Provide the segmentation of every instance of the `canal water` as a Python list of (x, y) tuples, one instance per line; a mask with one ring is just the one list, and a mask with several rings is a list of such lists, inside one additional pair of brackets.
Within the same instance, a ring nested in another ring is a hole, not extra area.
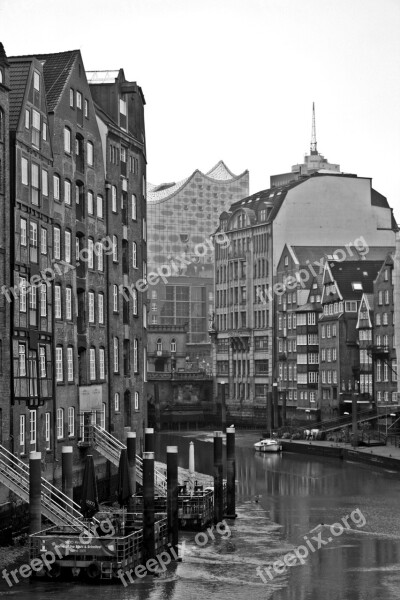
[[(228, 527), (196, 539), (194, 533), (183, 533), (180, 538), (185, 544), (183, 560), (160, 577), (140, 580), (125, 588), (121, 585), (93, 586), (76, 583), (29, 583), (24, 581), (10, 589), (1, 579), (0, 597), (22, 600), (76, 600), (80, 599), (99, 600), (100, 594), (108, 600), (205, 600), (211, 598), (218, 600), (265, 600), (269, 598), (280, 600), (391, 600), (400, 598), (400, 475), (396, 473), (338, 460), (291, 454), (255, 456), (251, 445), (258, 440), (256, 434), (239, 434), (237, 438), (237, 520), (228, 522)], [(188, 467), (188, 450), (191, 439), (195, 442), (196, 471), (212, 474), (213, 447), (211, 434), (188, 436), (161, 434), (157, 442), (157, 458), (164, 459), (166, 445), (178, 445), (180, 466)], [(303, 563), (286, 558), (297, 552)], [(286, 559), (289, 566), (277, 562)]]

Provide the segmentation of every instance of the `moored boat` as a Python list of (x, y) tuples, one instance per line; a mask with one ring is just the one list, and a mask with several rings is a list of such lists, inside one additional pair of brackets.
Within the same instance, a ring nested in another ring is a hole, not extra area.
[(254, 444), (254, 448), (256, 451), (264, 453), (265, 452), (279, 452), (282, 450), (282, 446), (279, 440), (278, 439), (270, 438), (265, 438), (267, 439), (262, 439), (258, 442)]

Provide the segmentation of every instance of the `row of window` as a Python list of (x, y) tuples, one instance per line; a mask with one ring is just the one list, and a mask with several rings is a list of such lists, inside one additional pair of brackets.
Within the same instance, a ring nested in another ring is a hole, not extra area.
[[(384, 325), (385, 326), (389, 325), (389, 313), (382, 313), (382, 314), (377, 312), (375, 316), (375, 324), (378, 326)], [(393, 319), (393, 325), (394, 323), (394, 313), (392, 313)]]
[[(156, 349), (157, 353), (162, 353), (163, 347), (163, 343), (161, 338), (158, 338), (156, 342)], [(172, 338), (171, 342), (170, 340), (170, 352), (172, 353), (176, 353), (177, 349), (176, 342), (175, 338)]]
[[(87, 263), (89, 269), (94, 269), (94, 256), (97, 255), (97, 271), (103, 271), (104, 267), (104, 257), (105, 245), (103, 241), (95, 242), (94, 239), (89, 237), (87, 241), (87, 248), (83, 247), (84, 238), (81, 236), (76, 236), (75, 241), (75, 259)], [(64, 235), (63, 245), (62, 243), (61, 228), (57, 225), (53, 227), (53, 257), (57, 260), (61, 260), (62, 256), (62, 245), (64, 252), (64, 261), (68, 263), (72, 263), (72, 232), (66, 228)], [(29, 221), (29, 245), (31, 249), (38, 249), (38, 223), (35, 221)], [(25, 248), (28, 244), (28, 223), (27, 219), (21, 217), (20, 222), (20, 245)], [(41, 225), (40, 238), (40, 248), (41, 254), (46, 255), (48, 247), (48, 232), (46, 228)], [(113, 258), (113, 262), (119, 262), (118, 236), (112, 235), (112, 241), (111, 250)], [(137, 243), (132, 241), (132, 267), (137, 269)], [(125, 239), (122, 243), (124, 256), (126, 256), (128, 242)], [(37, 262), (37, 252), (34, 256), (31, 252), (31, 262)]]
[(378, 292), (378, 305), (384, 305), (382, 304), (389, 305), (390, 303), (390, 295), (389, 290), (384, 290), (386, 291), (380, 290)]
[(329, 384), (334, 383), (332, 384), (337, 384), (337, 370), (333, 369), (335, 370), (321, 370), (321, 378), (322, 384), (328, 383)]
[(89, 118), (89, 101), (85, 98), (83, 103), (83, 97), (81, 91), (76, 91), (72, 88), (70, 88), (70, 92), (69, 97), (70, 108), (76, 109), (79, 111), (83, 110), (85, 118)]
[(376, 360), (376, 382), (389, 382), (389, 370), (391, 374), (391, 382), (397, 382), (397, 364), (395, 360), (391, 361), (391, 365), (386, 361)]
[(378, 403), (383, 402), (389, 402), (390, 398), (393, 403), (397, 403), (397, 392), (391, 392), (391, 394), (387, 391), (382, 392), (380, 391), (379, 390), (376, 394), (376, 399)]
[(32, 145), (38, 149), (40, 148), (41, 139), (46, 142), (48, 139), (48, 128), (47, 121), (42, 117), (40, 112), (33, 108), (25, 108), (25, 127), (27, 130), (31, 130), (31, 141)]

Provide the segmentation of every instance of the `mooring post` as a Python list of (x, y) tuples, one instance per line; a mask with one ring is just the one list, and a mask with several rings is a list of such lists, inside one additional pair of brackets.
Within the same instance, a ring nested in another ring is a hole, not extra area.
[[(129, 469), (130, 479), (132, 494), (136, 494), (136, 432), (131, 432), (127, 432), (126, 444), (127, 446), (127, 454)], [(130, 508), (134, 508), (131, 505)]]
[(223, 433), (217, 430), (214, 434), (214, 524), (220, 523), (223, 519), (223, 461), (222, 457), (223, 451)]
[(235, 505), (236, 477), (235, 448), (235, 427), (232, 426), (226, 429), (226, 443), (227, 487), (227, 497), (226, 518), (235, 518), (237, 517)]
[(179, 527), (178, 514), (178, 450), (177, 446), (167, 446), (167, 511), (168, 541), (171, 545), (171, 549), (174, 551), (176, 556), (178, 555), (178, 531)]
[(144, 451), (147, 452), (155, 452), (154, 428), (145, 428), (145, 442), (144, 447), (145, 445)]
[(357, 448), (358, 446), (358, 419), (357, 421), (358, 413), (358, 406), (357, 402), (358, 398), (358, 393), (354, 392), (353, 391), (352, 398), (352, 428), (353, 438), (352, 443), (353, 447)]
[(62, 492), (67, 496), (69, 500), (68, 507), (68, 511), (72, 512), (73, 498), (73, 446), (62, 446)]
[(29, 508), (30, 524), (29, 528), (30, 534), (38, 533), (41, 529), (41, 453), (33, 451), (29, 456)]
[(144, 452), (143, 455), (143, 549), (146, 560), (155, 557), (155, 533), (154, 529), (155, 521), (154, 482), (154, 452)]

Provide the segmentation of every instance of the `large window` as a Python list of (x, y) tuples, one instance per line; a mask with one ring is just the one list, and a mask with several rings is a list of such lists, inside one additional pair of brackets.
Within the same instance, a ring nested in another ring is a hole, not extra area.
[(31, 168), (31, 194), (32, 204), (39, 206), (39, 193), (40, 187), (39, 180), (40, 182), (39, 175), (39, 166), (34, 163), (32, 163)]
[(39, 149), (40, 145), (40, 142), (41, 124), (40, 114), (37, 110), (33, 109), (32, 110), (32, 145)]
[(73, 354), (73, 348), (68, 346), (67, 351), (67, 378), (70, 383), (74, 380), (74, 375)]
[(113, 262), (118, 262), (118, 240), (117, 236), (113, 235), (112, 251), (113, 253)]
[(67, 127), (65, 127), (64, 130), (64, 151), (70, 154), (71, 152), (71, 130)]
[(53, 232), (53, 250), (54, 258), (58, 260), (61, 258), (61, 231), (59, 227), (55, 225)]
[(74, 437), (75, 433), (75, 411), (74, 407), (68, 407), (68, 437)]
[(99, 352), (99, 378), (102, 380), (106, 379), (105, 378), (105, 349), (100, 347)]
[(64, 242), (64, 250), (65, 260), (67, 263), (71, 263), (71, 231), (67, 230), (65, 231)]
[(19, 436), (20, 454), (24, 454), (25, 452), (25, 440), (26, 420), (26, 416), (24, 415), (20, 415), (19, 426)]
[(112, 211), (116, 213), (117, 211), (117, 190), (116, 186), (113, 185), (111, 188), (112, 202)]
[(113, 342), (113, 351), (114, 369), (114, 373), (118, 373), (119, 371), (119, 341), (117, 337), (114, 337)]
[(95, 296), (94, 292), (90, 291), (88, 294), (89, 314), (89, 323), (94, 323), (95, 319)]
[(135, 194), (132, 194), (131, 199), (132, 216), (132, 220), (137, 220), (137, 199)]
[(72, 319), (72, 288), (70, 287), (66, 287), (65, 292), (65, 299), (66, 307), (65, 305), (66, 311), (66, 317), (67, 321)]
[(132, 264), (133, 268), (137, 268), (137, 246), (136, 242), (132, 242)]
[(51, 413), (46, 411), (45, 416), (45, 436), (46, 450), (50, 450), (51, 446)]
[(57, 439), (62, 439), (64, 436), (64, 409), (62, 408), (58, 408), (57, 411)]
[[(30, 444), (34, 446), (35, 447), (36, 447), (36, 443), (37, 423), (37, 415), (36, 410), (31, 410), (29, 411), (30, 433)], [(32, 450), (32, 446), (31, 447)]]
[(56, 381), (58, 382), (62, 382), (63, 380), (63, 350), (61, 346), (57, 346), (56, 349)]
[(94, 147), (92, 142), (87, 142), (87, 162), (89, 166), (93, 166), (94, 162)]
[(56, 319), (61, 319), (62, 317), (62, 313), (61, 292), (61, 285), (57, 283), (54, 287), (54, 300), (55, 308), (54, 310)]
[(90, 380), (92, 381), (96, 380), (96, 352), (94, 347), (90, 348), (90, 358), (89, 362), (90, 370)]
[(100, 324), (104, 324), (104, 297), (103, 293), (99, 293), (98, 296), (98, 323)]
[(26, 348), (25, 344), (19, 344), (19, 362), (18, 360), (19, 373), (18, 373), (20, 377), (25, 377), (26, 375)]

